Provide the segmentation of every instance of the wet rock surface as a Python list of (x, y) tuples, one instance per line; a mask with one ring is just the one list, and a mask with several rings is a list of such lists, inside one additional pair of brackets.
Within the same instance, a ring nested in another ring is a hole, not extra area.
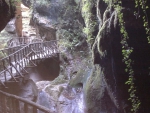
[[(70, 87), (70, 88), (68, 87), (66, 83), (60, 84), (61, 83), (57, 84), (53, 84), (53, 83), (55, 80), (54, 81), (49, 83), (48, 85), (44, 86), (40, 92), (39, 91), (37, 103), (39, 103), (39, 104), (44, 106), (48, 108), (55, 113), (84, 113), (84, 109), (83, 96), (82, 88), (80, 89), (81, 88), (75, 89)], [(42, 82), (37, 82), (37, 83), (39, 87), (41, 83), (42, 85), (44, 81), (40, 81)]]
[[(125, 85), (125, 83), (128, 79), (128, 75), (125, 71), (125, 65), (122, 61), (123, 58), (122, 53), (122, 47), (120, 43), (121, 41), (120, 28), (118, 22), (117, 13), (115, 9), (111, 7), (111, 4), (108, 4), (102, 0), (98, 0), (94, 1), (90, 0), (50, 0), (52, 1), (43, 0), (42, 2), (39, 0), (28, 2), (28, 0), (24, 0), (29, 7), (31, 2), (33, 6), (32, 17), (30, 24), (34, 26), (39, 37), (45, 40), (51, 40), (55, 39), (60, 40), (61, 44), (58, 43), (62, 53), (61, 56), (61, 74), (53, 81), (45, 81), (37, 82), (36, 84), (39, 89), (37, 103), (38, 103), (46, 107), (50, 108), (52, 112), (65, 113), (126, 113), (126, 112), (130, 113), (131, 107), (131, 103), (127, 100), (130, 96), (128, 92), (129, 86)], [(143, 13), (135, 15), (134, 13), (135, 7), (134, 1), (128, 0), (122, 0), (122, 4), (123, 8), (122, 11), (124, 15), (125, 26), (129, 35), (128, 44), (135, 49), (134, 50), (130, 58), (134, 60), (133, 68), (135, 73), (135, 84), (137, 88), (137, 95), (141, 101), (142, 104), (138, 113), (149, 113), (149, 107), (150, 99), (149, 101), (150, 89), (149, 85), (150, 83), (149, 69), (150, 61), (149, 63), (150, 54), (146, 54), (150, 52), (150, 45), (148, 45), (146, 37), (142, 19)], [(83, 27), (88, 27), (94, 23), (91, 22), (95, 22), (94, 24), (97, 24), (94, 30), (90, 28), (85, 30), (93, 30), (94, 31), (86, 36), (83, 32)], [(85, 40), (88, 35), (92, 35), (92, 40), (94, 40), (94, 43), (92, 47), (87, 44)], [(90, 11), (84, 7), (83, 10), (86, 10), (87, 14), (86, 18), (82, 18), (83, 14), (82, 9), (83, 5), (91, 7)], [(88, 17), (92, 14), (89, 19), (93, 20), (88, 23)], [(89, 54), (84, 54), (87, 52)], [(149, 6), (149, 0), (148, 3)]]

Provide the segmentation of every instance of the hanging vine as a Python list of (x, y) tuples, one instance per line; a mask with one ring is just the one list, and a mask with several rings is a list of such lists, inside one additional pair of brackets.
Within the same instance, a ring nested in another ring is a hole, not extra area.
[(127, 100), (130, 100), (132, 104), (132, 106), (131, 111), (135, 113), (137, 112), (141, 103), (137, 96), (136, 95), (136, 88), (134, 82), (135, 78), (134, 80), (134, 71), (132, 66), (133, 62), (130, 58), (130, 54), (133, 52), (133, 48), (128, 45), (127, 41), (129, 38), (128, 34), (125, 27), (125, 23), (123, 19), (123, 13), (121, 12), (122, 8), (122, 1), (120, 0), (118, 0), (116, 5), (114, 5), (114, 8), (117, 10), (119, 23), (120, 29), (120, 33), (122, 34), (121, 45), (122, 43), (122, 48), (123, 62), (124, 62), (126, 66), (125, 71), (126, 72), (130, 75), (129, 76), (128, 80), (125, 84), (129, 85), (130, 89), (129, 87), (128, 91), (130, 95), (129, 99)]
[[(147, 4), (146, 6), (147, 0), (135, 0), (135, 8), (136, 8), (140, 7), (142, 10), (144, 14), (143, 18), (142, 16), (143, 20), (143, 25), (145, 29), (146, 33), (148, 36), (147, 35), (148, 43), (150, 43), (150, 30), (148, 18), (146, 11), (149, 7)], [(138, 14), (135, 10), (134, 14), (137, 15)]]
[[(122, 6), (122, 1), (120, 0), (113, 0), (113, 2), (110, 0), (111, 1), (105, 0), (104, 0), (106, 4), (107, 3), (110, 3), (110, 1), (112, 5), (117, 12), (118, 19), (120, 28), (120, 32), (122, 36), (121, 42), (122, 48), (123, 62), (124, 62), (126, 66), (125, 71), (126, 72), (128, 73), (129, 77), (126, 83), (125, 84), (129, 85), (129, 87), (128, 91), (130, 95), (129, 99), (128, 99), (131, 103), (132, 105), (131, 112), (135, 113), (137, 112), (139, 108), (141, 103), (137, 96), (136, 95), (136, 88), (134, 82), (135, 80), (134, 75), (134, 71), (132, 66), (133, 62), (134, 61), (130, 59), (130, 56), (133, 51), (133, 49), (131, 46), (130, 48), (127, 41), (129, 38), (129, 37), (125, 27), (125, 23), (123, 19)], [(145, 24), (146, 28), (148, 28), (148, 24), (146, 23), (148, 20), (145, 16), (145, 22), (144, 20)], [(149, 32), (150, 30), (148, 29), (146, 29), (149, 34)], [(139, 0), (137, 0), (135, 0), (137, 1)], [(141, 1), (143, 0), (140, 0)], [(149, 37), (148, 38), (149, 40)]]

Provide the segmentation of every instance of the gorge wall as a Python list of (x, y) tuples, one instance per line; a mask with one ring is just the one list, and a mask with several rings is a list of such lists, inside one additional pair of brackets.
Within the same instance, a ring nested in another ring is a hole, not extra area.
[[(56, 39), (62, 39), (72, 46), (65, 45), (72, 50), (79, 51), (76, 46), (77, 44), (81, 48), (84, 46), (88, 48), (89, 53), (85, 59), (94, 61), (90, 65), (89, 73), (82, 75), (78, 69), (76, 76), (70, 80), (70, 86), (77, 86), (82, 83), (83, 87), (85, 106), (85, 111), (88, 113), (97, 113), (101, 112), (116, 113), (121, 113), (130, 112), (131, 108), (131, 103), (127, 100), (130, 96), (128, 90), (129, 86), (124, 83), (128, 80), (128, 73), (125, 73), (125, 65), (123, 61), (121, 40), (122, 38), (120, 31), (120, 27), (118, 22), (118, 18), (117, 11), (111, 6), (111, 2), (108, 2), (101, 0), (94, 1), (90, 0), (64, 0), (66, 1), (58, 0), (55, 1), (51, 0), (50, 2), (46, 1), (48, 5), (45, 4), (39, 5), (38, 0), (34, 5), (32, 18), (35, 24), (38, 25), (35, 16), (37, 13), (41, 17), (47, 17), (48, 22), (45, 26), (49, 26), (51, 31), (55, 30), (56, 35)], [(141, 102), (140, 108), (138, 112), (141, 113), (148, 112), (149, 110), (148, 106), (150, 101), (148, 98), (149, 90), (148, 84), (150, 83), (149, 76), (150, 54), (148, 54), (150, 50), (150, 46), (146, 38), (145, 32), (141, 18), (143, 14), (141, 9), (139, 9), (140, 15), (134, 15), (135, 5), (134, 1), (128, 0), (122, 0), (122, 11), (124, 15), (125, 26), (130, 37), (128, 41), (129, 46), (134, 48), (133, 52), (130, 56), (134, 62), (133, 66), (135, 81), (135, 85), (137, 88), (136, 94)], [(84, 79), (77, 79), (83, 76)], [(88, 40), (86, 45), (85, 39)], [(41, 8), (45, 6), (47, 8)]]
[[(85, 113), (131, 113), (132, 103), (127, 99), (131, 97), (128, 91), (129, 86), (125, 84), (129, 77), (128, 73), (124, 72), (126, 67), (123, 61), (122, 50), (122, 46), (120, 42), (122, 41), (122, 35), (120, 32), (120, 28), (118, 20), (117, 10), (113, 8), (112, 3), (107, 0), (49, 0), (51, 1), (43, 0), (44, 1), (37, 0), (31, 1), (28, 5), (32, 7), (32, 12), (31, 25), (35, 26), (42, 39), (49, 40), (55, 39), (60, 40), (59, 46), (63, 45), (64, 49), (63, 50), (65, 57), (63, 57), (65, 61), (69, 60), (70, 63), (72, 60), (69, 56), (71, 53), (72, 58), (76, 59), (80, 58), (81, 62), (78, 62), (78, 64), (72, 71), (69, 75), (69, 85), (73, 87), (82, 87), (83, 91), (85, 107)], [(138, 14), (134, 14), (135, 9), (135, 5), (134, 1), (130, 0), (122, 0), (122, 6), (123, 18), (125, 23), (125, 27), (128, 33), (129, 37), (127, 41), (130, 47), (133, 47), (133, 53), (129, 56), (134, 62), (132, 65), (134, 72), (134, 82), (136, 89), (136, 94), (139, 99), (141, 103), (140, 107), (137, 113), (149, 113), (150, 109), (149, 107), (150, 101), (149, 97), (150, 93), (150, 78), (149, 74), (150, 60), (150, 45), (147, 40), (144, 27), (143, 26), (143, 20), (142, 18), (143, 14), (142, 9), (138, 8)], [(28, 0), (22, 0), (26, 3), (28, 3)], [(150, 6), (149, 0), (147, 2), (148, 6)], [(82, 65), (79, 70), (78, 65)], [(150, 19), (150, 15), (148, 15), (148, 19)], [(148, 8), (146, 12), (150, 11)], [(63, 72), (66, 74), (68, 72)]]

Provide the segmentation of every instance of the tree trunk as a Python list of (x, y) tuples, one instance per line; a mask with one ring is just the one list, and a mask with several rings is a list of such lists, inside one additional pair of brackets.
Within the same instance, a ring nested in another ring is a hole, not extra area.
[(16, 22), (15, 20), (16, 33), (18, 37), (22, 37), (22, 17), (21, 6), (21, 2), (16, 2), (16, 16), (15, 14)]

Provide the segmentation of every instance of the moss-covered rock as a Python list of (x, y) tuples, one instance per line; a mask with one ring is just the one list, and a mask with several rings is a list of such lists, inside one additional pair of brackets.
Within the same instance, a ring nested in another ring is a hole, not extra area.
[(90, 44), (91, 48), (93, 44), (96, 36), (98, 26), (96, 25), (98, 25), (97, 22), (98, 22), (96, 18), (96, 9), (95, 5), (96, 1), (90, 0), (81, 0), (82, 5), (81, 6), (81, 10), (83, 18), (84, 18), (85, 26), (83, 30), (83, 32), (86, 34), (87, 38), (87, 42)]
[(79, 42), (84, 40), (85, 38), (85, 37), (82, 32), (82, 30), (84, 26), (84, 22), (79, 9), (79, 1), (69, 0), (61, 1), (63, 0), (56, 0), (46, 1), (48, 0), (40, 1), (38, 0), (33, 3), (33, 7), (32, 20), (38, 31), (41, 37), (42, 38), (46, 40), (58, 39), (56, 40), (63, 39), (59, 41), (63, 43), (66, 41), (62, 40), (66, 38), (66, 39), (68, 42), (69, 43), (64, 46), (67, 46), (69, 48), (75, 48)]

